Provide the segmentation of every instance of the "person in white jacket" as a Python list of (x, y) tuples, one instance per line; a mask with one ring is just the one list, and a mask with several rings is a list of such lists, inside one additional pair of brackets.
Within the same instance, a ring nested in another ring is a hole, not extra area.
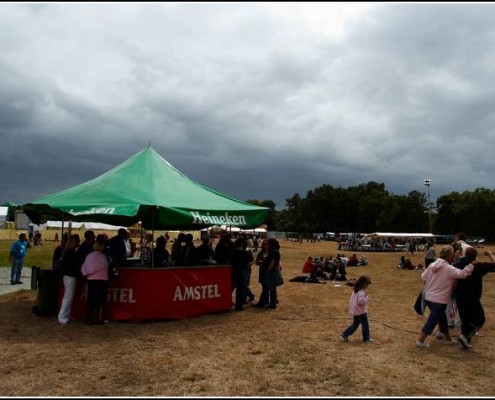
[(423, 327), (419, 338), (415, 344), (418, 347), (429, 347), (430, 345), (424, 342), (427, 336), (431, 335), (436, 325), (439, 324), (440, 332), (445, 335), (446, 342), (455, 343), (450, 336), (447, 318), (445, 311), (450, 300), (456, 279), (464, 279), (471, 275), (474, 266), (471, 264), (467, 265), (463, 270), (458, 269), (451, 265), (455, 258), (455, 252), (453, 246), (447, 245), (440, 250), (440, 257), (435, 261), (421, 274), (421, 279), (425, 282), (424, 291), (425, 301), (430, 311), (427, 321)]

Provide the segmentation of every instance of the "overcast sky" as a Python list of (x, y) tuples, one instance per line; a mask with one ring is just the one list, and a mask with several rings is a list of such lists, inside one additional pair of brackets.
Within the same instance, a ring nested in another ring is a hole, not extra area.
[(370, 181), (383, 182), (391, 194), (406, 194), (415, 189), (426, 193), (423, 178), (431, 178), (431, 199), (453, 191), (473, 190), (478, 187), (495, 188), (495, 3), (278, 3), (0, 3), (0, 202), (24, 203), (95, 178), (145, 148), (149, 142), (160, 155), (194, 181), (238, 199), (274, 200), (278, 209), (285, 208), (285, 200), (298, 192), (304, 198), (309, 190), (324, 184), (347, 187)]

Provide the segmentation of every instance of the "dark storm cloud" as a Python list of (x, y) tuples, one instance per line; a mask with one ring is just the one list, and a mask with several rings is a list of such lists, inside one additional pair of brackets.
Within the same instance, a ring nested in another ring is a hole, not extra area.
[(495, 58), (494, 4), (434, 4), (230, 3), (0, 4), (0, 179), (3, 183), (0, 201), (24, 202), (93, 179), (150, 144), (168, 161), (194, 181), (239, 199), (272, 199), (280, 209), (295, 192), (303, 196), (318, 185), (351, 186), (372, 180), (384, 184), (389, 191), (400, 194), (423, 189), (423, 178), (432, 177), (431, 196), (481, 187), (493, 188), (491, 145), (495, 115), (495, 91), (492, 87)]

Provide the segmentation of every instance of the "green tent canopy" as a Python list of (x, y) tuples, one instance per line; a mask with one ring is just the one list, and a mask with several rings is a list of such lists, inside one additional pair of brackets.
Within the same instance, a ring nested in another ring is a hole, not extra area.
[(163, 158), (150, 145), (116, 167), (94, 179), (65, 190), (39, 198), (23, 205), (23, 209), (33, 222), (37, 223), (44, 217), (82, 222), (98, 222), (121, 226), (130, 226), (140, 221), (145, 229), (196, 230), (214, 225), (232, 225), (249, 228), (258, 226), (263, 223), (270, 209), (257, 206), (231, 198), (192, 181), (179, 171)]

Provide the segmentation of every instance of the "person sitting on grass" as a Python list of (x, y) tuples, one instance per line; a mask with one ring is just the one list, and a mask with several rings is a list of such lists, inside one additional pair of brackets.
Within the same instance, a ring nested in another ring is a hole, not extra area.
[(415, 270), (416, 268), (416, 266), (414, 266), (409, 258), (406, 258), (404, 262), (403, 269), (410, 270)]
[(307, 260), (305, 262), (303, 266), (302, 272), (305, 273), (311, 273), (314, 267), (315, 267), (315, 262), (314, 264), (313, 259), (310, 255)]
[(363, 266), (368, 265), (368, 261), (366, 257), (365, 256), (361, 256), (361, 257), (358, 263), (358, 266)]
[(346, 273), (345, 268), (340, 258), (336, 258), (334, 261), (334, 265), (330, 275), (330, 280), (337, 281), (346, 281)]
[(355, 253), (350, 257), (349, 258), (347, 262), (347, 266), (358, 266), (359, 260), (356, 254)]

